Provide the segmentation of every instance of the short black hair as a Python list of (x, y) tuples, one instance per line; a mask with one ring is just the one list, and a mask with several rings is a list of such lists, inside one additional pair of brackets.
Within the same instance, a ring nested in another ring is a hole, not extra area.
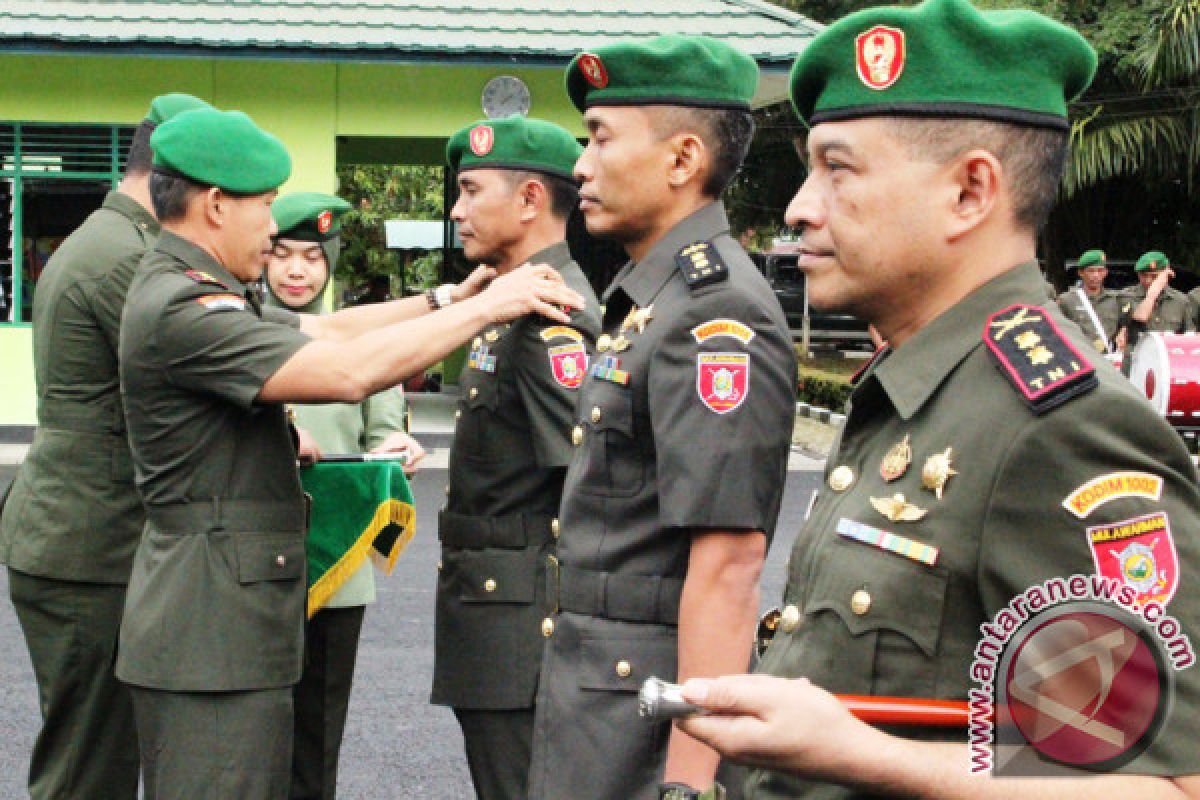
[(129, 149), (127, 153), (124, 171), (124, 176), (143, 176), (151, 171), (153, 164), (153, 152), (149, 142), (156, 125), (148, 120), (143, 120), (135, 129)]
[(1015, 221), (1021, 227), (1036, 233), (1044, 226), (1057, 200), (1068, 152), (1068, 135), (1065, 131), (983, 119), (956, 119), (895, 117), (895, 136), (908, 147), (911, 155), (943, 164), (971, 149), (981, 149), (992, 153), (1004, 167), (1009, 190), (1013, 199)]
[(189, 202), (196, 193), (204, 191), (207, 187), (177, 175), (171, 175), (152, 170), (149, 181), (149, 190), (156, 217), (162, 223), (184, 218)]
[(755, 132), (755, 123), (752, 114), (744, 110), (669, 106), (652, 106), (660, 110), (656, 117), (655, 127), (659, 137), (666, 138), (687, 130), (699, 136), (711, 154), (710, 169), (701, 190), (707, 197), (718, 198), (734, 179), (746, 158)]
[(545, 186), (550, 199), (550, 211), (557, 219), (566, 220), (579, 203), (579, 187), (574, 181), (558, 175), (530, 170), (506, 170), (510, 187), (515, 190), (517, 186), (526, 181), (533, 180), (538, 182)]

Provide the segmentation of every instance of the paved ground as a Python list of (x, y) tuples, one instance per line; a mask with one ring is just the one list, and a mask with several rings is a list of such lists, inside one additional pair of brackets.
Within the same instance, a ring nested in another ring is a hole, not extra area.
[[(461, 738), (451, 713), (427, 703), (431, 671), (435, 563), (437, 559), (435, 515), (442, 502), (445, 473), (444, 451), (435, 453), (413, 483), (418, 512), (418, 535), (399, 561), (394, 576), (379, 581), (379, 602), (367, 612), (348, 730), (343, 751), (339, 797), (343, 800), (376, 800), (413, 796), (426, 800), (464, 800), (472, 795), (461, 748)], [(22, 798), (27, 759), (38, 721), (35, 688), (26, 650), (8, 598), (6, 572), (0, 573), (0, 798)], [(813, 460), (796, 455), (786, 488), (778, 535), (770, 553), (763, 581), (763, 605), (777, 604), (782, 589), (787, 554), (819, 477)], [(14, 467), (0, 465), (0, 492), (12, 478)]]

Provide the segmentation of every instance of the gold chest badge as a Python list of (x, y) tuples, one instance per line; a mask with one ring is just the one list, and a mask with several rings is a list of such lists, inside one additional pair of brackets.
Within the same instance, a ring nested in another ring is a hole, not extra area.
[(912, 459), (912, 452), (910, 444), (910, 437), (907, 433), (901, 441), (890, 448), (883, 458), (880, 468), (880, 474), (884, 481), (891, 482), (904, 475)]

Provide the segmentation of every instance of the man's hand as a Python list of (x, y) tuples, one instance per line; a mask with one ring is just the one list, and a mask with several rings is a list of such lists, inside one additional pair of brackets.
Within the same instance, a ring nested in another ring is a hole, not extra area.
[(314, 438), (308, 431), (297, 426), (296, 428), (298, 439), (298, 448), (297, 457), (300, 464), (305, 465), (311, 465), (320, 459), (322, 455), (321, 451)]
[(857, 719), (831, 694), (813, 685), (805, 678), (791, 680), (764, 675), (735, 675), (712, 679), (691, 679), (685, 683), (682, 694), (684, 699), (712, 712), (677, 720), (676, 724), (685, 732), (702, 741), (732, 760), (755, 766), (800, 773), (813, 778), (836, 781), (845, 779), (843, 761), (848, 753), (861, 751), (880, 732)]
[(480, 265), (474, 269), (466, 279), (451, 288), (451, 295), (454, 302), (460, 302), (474, 296), (483, 290), (496, 276), (496, 270), (490, 266)]
[(408, 433), (401, 431), (397, 431), (390, 434), (376, 447), (372, 449), (370, 453), (407, 453), (407, 457), (403, 466), (404, 473), (409, 476), (415, 475), (418, 470), (418, 463), (426, 456), (426, 452), (417, 440)]
[(524, 265), (494, 280), (489, 287), (476, 297), (485, 304), (490, 322), (497, 323), (507, 321), (531, 313), (535, 313), (565, 324), (570, 322), (569, 314), (562, 309), (581, 309), (585, 306), (583, 297), (565, 285), (560, 274), (551, 267), (544, 265)]

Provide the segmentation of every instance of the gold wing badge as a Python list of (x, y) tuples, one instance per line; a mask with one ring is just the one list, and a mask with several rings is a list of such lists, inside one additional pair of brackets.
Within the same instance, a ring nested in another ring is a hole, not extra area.
[(881, 498), (871, 497), (870, 502), (875, 509), (889, 520), (893, 522), (914, 522), (920, 520), (926, 515), (927, 511), (907, 502), (903, 494), (898, 493), (889, 498)]

